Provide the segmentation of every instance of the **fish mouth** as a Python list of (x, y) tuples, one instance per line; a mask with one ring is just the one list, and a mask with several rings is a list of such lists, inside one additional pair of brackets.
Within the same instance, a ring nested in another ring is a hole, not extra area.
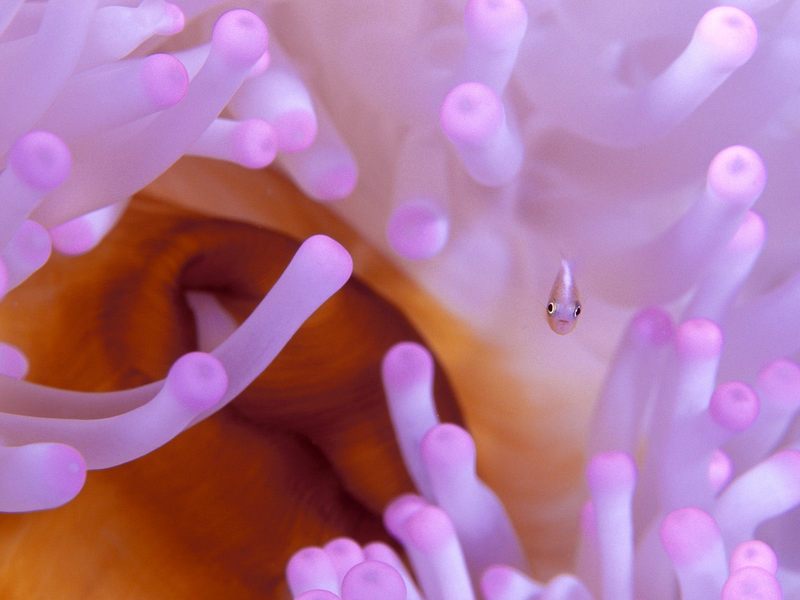
[(574, 321), (564, 320), (566, 319), (559, 319), (552, 323), (551, 328), (554, 332), (560, 335), (565, 335), (569, 333), (573, 330), (575, 325)]

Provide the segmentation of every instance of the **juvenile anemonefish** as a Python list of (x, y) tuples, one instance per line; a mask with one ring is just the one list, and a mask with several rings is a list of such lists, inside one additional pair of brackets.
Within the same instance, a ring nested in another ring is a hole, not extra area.
[(562, 258), (560, 268), (551, 290), (549, 300), (546, 307), (547, 319), (548, 324), (553, 331), (560, 335), (565, 335), (571, 332), (574, 328), (582, 309), (578, 296), (578, 290), (575, 284), (571, 267), (568, 261)]

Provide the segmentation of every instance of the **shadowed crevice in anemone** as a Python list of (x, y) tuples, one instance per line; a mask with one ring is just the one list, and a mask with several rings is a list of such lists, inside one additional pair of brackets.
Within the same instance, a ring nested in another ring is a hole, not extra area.
[[(13, 539), (16, 532), (27, 531), (8, 566), (7, 593), (33, 597), (49, 583), (25, 583), (23, 574), (45, 561), (56, 565), (48, 575), (51, 585), (70, 580), (76, 590), (98, 579), (98, 599), (140, 586), (152, 598), (214, 593), (237, 597), (278, 597), (285, 561), (295, 549), (343, 533), (365, 540), (383, 536), (378, 515), (389, 498), (412, 488), (396, 448), (380, 382), (380, 362), (385, 351), (400, 339), (422, 339), (395, 308), (353, 279), (302, 327), (271, 366), (229, 407), (187, 431), (161, 449), (129, 465), (90, 474), (84, 494), (65, 508), (45, 513), (14, 516), (5, 521), (3, 539)], [(197, 347), (194, 318), (184, 296), (190, 290), (213, 292), (238, 322), (245, 319), (275, 281), (300, 244), (284, 235), (240, 223), (202, 218), (138, 197), (103, 244), (82, 257), (55, 257), (0, 306), (7, 341), (19, 345), (30, 359), (29, 381), (71, 389), (102, 391), (142, 385), (161, 378), (177, 357)], [(436, 393), (443, 419), (461, 420), (448, 382), (440, 372)], [(75, 557), (68, 546), (78, 540), (85, 555)], [(72, 542), (47, 543), (48, 531)]]

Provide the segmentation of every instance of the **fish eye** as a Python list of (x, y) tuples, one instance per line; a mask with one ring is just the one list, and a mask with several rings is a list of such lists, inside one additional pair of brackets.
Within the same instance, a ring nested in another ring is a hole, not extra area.
[(556, 310), (556, 306), (554, 302), (549, 302), (546, 309), (548, 314), (550, 315), (554, 314)]
[(574, 310), (573, 315), (576, 319), (581, 313), (581, 305), (579, 304), (577, 304)]

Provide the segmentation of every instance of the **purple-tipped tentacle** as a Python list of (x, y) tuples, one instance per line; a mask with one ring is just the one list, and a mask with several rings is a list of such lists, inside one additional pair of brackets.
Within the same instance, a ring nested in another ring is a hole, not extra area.
[(0, 249), (4, 248), (15, 234), (24, 221), (44, 197), (63, 184), (70, 174), (72, 166), (72, 157), (69, 149), (59, 137), (47, 131), (33, 131), (22, 136), (15, 142), (8, 155), (8, 166), (0, 175), (0, 195), (3, 199), (2, 216), (0, 223)]
[(390, 415), (399, 447), (407, 470), (413, 481), (417, 490), (425, 497), (433, 501), (434, 495), (420, 452), (420, 445), (425, 434), (439, 423), (433, 397), (433, 386), (434, 366), (433, 359), (428, 350), (416, 342), (401, 342), (390, 349), (385, 356), (382, 365), (382, 377)]
[[(669, 301), (683, 293), (702, 276), (714, 257), (723, 251), (737, 231), (748, 210), (760, 196), (766, 183), (766, 172), (763, 162), (756, 152), (744, 146), (731, 146), (718, 153), (709, 166), (705, 191), (676, 223), (659, 237), (638, 247), (628, 248), (613, 256), (604, 255), (591, 261), (592, 270), (598, 277), (591, 282), (604, 297), (619, 303), (653, 303)], [(602, 261), (614, 261), (615, 267), (612, 273), (602, 267)]]
[(542, 592), (537, 598), (537, 600), (595, 600), (590, 592), (582, 582), (574, 576), (567, 574), (559, 574), (547, 583)]
[(337, 595), (329, 591), (323, 590), (311, 590), (303, 593), (299, 595), (294, 597), (294, 600), (341, 600), (340, 596)]
[(721, 600), (783, 600), (784, 596), (778, 581), (772, 573), (758, 567), (746, 567), (733, 572), (727, 580), (722, 590)]
[(70, 501), (79, 493), (85, 482), (87, 465), (79, 452), (70, 446), (59, 443), (44, 442), (10, 447), (4, 445), (0, 447), (0, 512), (21, 512), (54, 508)]
[(128, 55), (148, 39), (156, 35), (167, 36), (179, 33), (183, 30), (186, 18), (178, 5), (162, 0), (143, 0), (140, 4), (134, 7), (110, 5), (101, 7), (95, 12), (79, 64), (80, 69), (89, 68), (103, 63), (116, 61)]
[(50, 257), (53, 244), (50, 235), (44, 227), (34, 221), (24, 220), (4, 249), (0, 253), (0, 259), (7, 269), (7, 290), (13, 289), (23, 282), (46, 263)]
[(186, 97), (176, 105), (161, 112), (143, 127), (129, 127), (115, 130), (105, 136), (99, 136), (80, 148), (75, 157), (75, 171), (66, 184), (37, 211), (36, 218), (47, 226), (53, 226), (79, 215), (130, 196), (171, 166), (190, 146), (219, 114), (241, 84), (251, 68), (266, 49), (268, 36), (266, 27), (261, 20), (248, 10), (233, 10), (222, 15), (215, 25), (209, 54), (201, 70), (191, 81)]
[(323, 549), (316, 547), (309, 547), (296, 552), (289, 561), (286, 567), (286, 577), (292, 596), (297, 596), (313, 590), (322, 590), (337, 594), (341, 591), (337, 574), (334, 566), (328, 555)]
[(366, 558), (375, 561), (380, 561), (389, 565), (395, 569), (401, 576), (406, 587), (406, 600), (423, 600), (422, 596), (413, 578), (397, 553), (389, 546), (381, 542), (374, 542), (364, 546), (363, 550)]
[(50, 130), (70, 140), (92, 136), (148, 116), (175, 105), (185, 97), (188, 90), (189, 80), (185, 67), (178, 59), (168, 54), (154, 54), (146, 57), (133, 58), (98, 67), (81, 73), (69, 79), (61, 90), (47, 114), (39, 121), (38, 126), (43, 129)]
[(249, 119), (242, 121), (218, 118), (214, 120), (198, 139), (188, 149), (187, 154), (232, 162), (251, 169), (261, 169), (272, 163), (277, 153), (277, 140), (275, 130), (267, 121), (260, 119)]
[(466, 3), (464, 11), (464, 23), (467, 36), (467, 42), (460, 71), (461, 80), (479, 82), (490, 87), (498, 94), (502, 95), (511, 76), (520, 47), (528, 27), (528, 14), (522, 0), (471, 0)]
[(473, 439), (467, 431), (454, 424), (440, 424), (429, 430), (421, 441), (420, 451), (436, 503), (447, 513), (455, 528), (470, 572), (477, 575), (493, 564), (500, 563), (524, 570), (529, 568), (520, 543), (505, 509), (496, 494), (476, 476), (476, 449)]
[(587, 451), (588, 455), (614, 450), (630, 453), (635, 451), (642, 432), (643, 416), (649, 400), (654, 393), (658, 374), (663, 361), (664, 349), (673, 336), (673, 324), (669, 314), (659, 308), (649, 308), (641, 311), (631, 320), (607, 372), (605, 383), (593, 409)]
[(718, 449), (713, 452), (709, 461), (708, 468), (708, 480), (714, 495), (718, 495), (730, 480), (733, 474), (733, 464), (726, 452)]
[(696, 414), (677, 418), (669, 425), (668, 439), (660, 467), (659, 496), (662, 510), (671, 510), (686, 506), (693, 506), (707, 510), (711, 510), (717, 490), (710, 477), (709, 469), (715, 452), (737, 434), (751, 426), (758, 414), (759, 406), (758, 398), (752, 388), (741, 382), (729, 382), (718, 385), (711, 397), (709, 408)]
[(794, 416), (800, 408), (800, 366), (790, 360), (780, 359), (766, 366), (758, 375), (756, 385), (760, 403), (758, 415), (751, 427), (735, 438), (725, 448), (739, 471), (749, 468), (772, 452), (782, 440)]
[(525, 600), (538, 597), (542, 590), (542, 586), (523, 573), (511, 567), (503, 565), (494, 565), (486, 569), (481, 576), (480, 589), (486, 600)]
[(302, 244), (281, 276), (259, 305), (234, 333), (212, 352), (223, 363), (229, 375), (231, 384), (223, 399), (223, 403), (229, 402), (241, 393), (272, 361), (300, 327), (324, 302), (344, 285), (351, 275), (353, 266), (351, 256), (338, 242), (324, 235), (316, 235), (309, 238)]
[(424, 592), (426, 591), (426, 581), (432, 580), (435, 576), (423, 555), (413, 546), (409, 542), (407, 523), (409, 519), (421, 509), (431, 505), (423, 498), (415, 494), (404, 494), (391, 501), (387, 506), (384, 512), (383, 519), (385, 527), (391, 534), (396, 539), (402, 544), (411, 563), (418, 581)]
[[(602, 58), (592, 46), (565, 35), (560, 36), (552, 28), (532, 44), (530, 50), (521, 54), (521, 66), (533, 75), (520, 79), (524, 90), (547, 115), (575, 133), (598, 144), (620, 147), (641, 146), (664, 136), (688, 117), (739, 68), (746, 63), (755, 51), (758, 35), (754, 21), (743, 11), (729, 7), (717, 7), (706, 13), (699, 21), (690, 42), (668, 67), (653, 80), (632, 90), (614, 81), (599, 62)], [(583, 101), (588, 93), (595, 99), (590, 105)], [(585, 52), (584, 60), (576, 60), (575, 53)], [(571, 77), (563, 78), (563, 72), (570, 72)]]
[[(232, 400), (266, 368), (308, 317), (324, 302), (344, 285), (352, 272), (352, 260), (346, 250), (332, 239), (319, 234), (305, 241), (274, 286), (244, 323), (218, 347), (212, 352), (222, 363), (229, 376), (230, 385), (217, 409)], [(74, 392), (23, 382), (0, 379), (0, 410), (14, 414), (59, 419), (91, 419), (106, 418), (130, 411), (145, 404), (157, 393), (163, 383), (159, 381), (136, 388), (112, 392), (94, 393)]]
[(351, 151), (334, 126), (332, 121), (320, 104), (315, 104), (318, 123), (318, 131), (311, 145), (299, 152), (282, 154), (279, 159), (281, 165), (301, 189), (312, 198), (321, 202), (326, 202), (344, 199), (353, 192), (358, 181), (359, 172), (357, 163)]
[(679, 582), (681, 597), (686, 600), (709, 598), (718, 593), (724, 583), (727, 573), (727, 564), (724, 541), (718, 525), (708, 513), (696, 508), (684, 508), (669, 513), (661, 524), (660, 533), (661, 541), (672, 563)]
[(364, 552), (360, 545), (352, 539), (348, 538), (336, 538), (326, 543), (323, 547), (333, 565), (340, 583), (340, 586), (346, 574), (354, 567), (359, 564), (363, 563), (366, 559)]
[(391, 248), (401, 257), (412, 260), (429, 259), (440, 253), (445, 245), (449, 236), (450, 222), (447, 212), (448, 187), (447, 182), (447, 160), (446, 151), (440, 139), (428, 129), (410, 132), (403, 141), (395, 166), (395, 179), (393, 205), (387, 224), (387, 239)]
[(523, 158), (523, 147), (518, 133), (511, 123), (502, 99), (489, 86), (476, 82), (467, 82), (454, 87), (445, 98), (441, 108), (440, 119), (441, 128), (453, 147), (467, 173), (478, 182), (486, 186), (495, 187), (510, 183), (520, 171)]
[(731, 574), (742, 568), (751, 567), (758, 567), (774, 575), (777, 571), (778, 567), (778, 562), (777, 557), (774, 551), (769, 545), (762, 541), (758, 540), (748, 540), (737, 545), (731, 554), (729, 566)]
[(11, 344), (0, 342), (0, 375), (19, 380), (24, 379), (27, 374), (29, 367), (29, 362), (23, 351)]
[(236, 117), (242, 119), (257, 118), (266, 120), (275, 129), (278, 150), (283, 153), (301, 152), (309, 148), (316, 138), (318, 129), (317, 116), (310, 92), (303, 81), (284, 54), (276, 45), (272, 44), (271, 50), (273, 58), (270, 67), (262, 74), (246, 81), (230, 102), (229, 108)]
[(0, 436), (6, 445), (22, 445), (42, 442), (57, 441), (75, 447), (84, 457), (89, 469), (105, 468), (131, 461), (156, 449), (183, 431), (198, 415), (219, 403), (228, 387), (227, 373), (221, 363), (211, 355), (197, 352), (184, 355), (173, 365), (161, 389), (150, 402), (121, 415), (97, 419), (66, 419), (22, 416), (0, 412)]
[(424, 506), (407, 519), (405, 526), (407, 538), (406, 544), (414, 549), (427, 563), (430, 577), (422, 580), (422, 587), (427, 600), (474, 600), (475, 596), (461, 546), (452, 523), (446, 512), (435, 506)]
[(402, 576), (391, 566), (379, 561), (367, 560), (358, 564), (348, 571), (342, 583), (342, 600), (375, 600), (379, 598), (383, 600), (407, 600), (406, 589)]
[(694, 319), (682, 323), (676, 328), (674, 339), (650, 422), (647, 454), (636, 499), (637, 528), (646, 525), (654, 515), (658, 505), (658, 497), (663, 501), (665, 493), (671, 492), (662, 479), (662, 466), (669, 458), (669, 453), (674, 447), (674, 435), (680, 431), (684, 424), (695, 419), (706, 410), (714, 389), (717, 368), (722, 347), (722, 338), (720, 330), (713, 322), (702, 319)]
[(86, 253), (95, 248), (113, 228), (121, 218), (131, 199), (126, 199), (101, 208), (75, 218), (56, 226), (48, 231), (52, 241), (53, 248), (58, 252), (65, 255), (74, 256)]
[(632, 502), (636, 479), (636, 467), (630, 455), (617, 452), (595, 454), (591, 459), (587, 471), (587, 479), (594, 508), (601, 576), (600, 597), (604, 599), (633, 600), (633, 546), (634, 538), (632, 508)]

